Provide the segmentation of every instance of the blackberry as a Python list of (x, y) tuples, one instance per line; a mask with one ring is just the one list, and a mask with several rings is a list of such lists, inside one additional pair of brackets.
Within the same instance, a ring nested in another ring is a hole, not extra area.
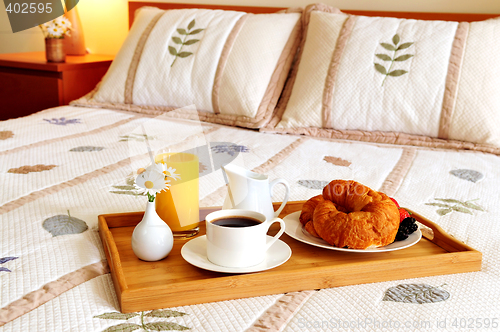
[(395, 240), (397, 241), (401, 241), (407, 239), (409, 235), (416, 231), (418, 228), (417, 224), (415, 219), (411, 217), (406, 217), (400, 224)]

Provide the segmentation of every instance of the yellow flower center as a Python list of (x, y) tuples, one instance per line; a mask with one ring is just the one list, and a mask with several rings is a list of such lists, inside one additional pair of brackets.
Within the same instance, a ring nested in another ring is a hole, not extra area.
[(152, 181), (147, 181), (145, 182), (145, 186), (148, 190), (149, 189), (153, 188), (154, 185)]

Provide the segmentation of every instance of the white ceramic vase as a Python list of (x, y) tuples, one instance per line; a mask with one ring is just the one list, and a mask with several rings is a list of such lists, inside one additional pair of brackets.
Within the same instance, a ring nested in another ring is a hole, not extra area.
[(139, 259), (147, 261), (157, 261), (166, 257), (170, 252), (173, 246), (173, 235), (170, 228), (157, 214), (155, 208), (155, 202), (148, 202), (145, 213), (142, 220), (135, 228), (132, 237), (132, 248), (135, 254)]

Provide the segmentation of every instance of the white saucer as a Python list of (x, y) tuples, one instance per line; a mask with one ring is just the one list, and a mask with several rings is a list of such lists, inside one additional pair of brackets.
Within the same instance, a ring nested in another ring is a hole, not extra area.
[(422, 236), (420, 229), (409, 235), (409, 237), (402, 241), (396, 241), (386, 246), (382, 247), (367, 249), (354, 249), (334, 247), (322, 239), (316, 238), (308, 233), (300, 222), (299, 219), (301, 211), (297, 211), (286, 216), (283, 219), (286, 225), (285, 229), (285, 233), (291, 237), (299, 241), (315, 246), (327, 249), (340, 251), (362, 253), (374, 253), (398, 250), (406, 248), (418, 243)]
[[(182, 247), (181, 252), (182, 257), (189, 263), (197, 267), (207, 270), (225, 273), (246, 273), (264, 271), (278, 266), (286, 262), (291, 257), (291, 249), (286, 243), (278, 239), (270, 248), (267, 252), (265, 260), (261, 263), (250, 267), (238, 268), (225, 267), (214, 264), (208, 260), (206, 253), (206, 235), (203, 235), (189, 241)], [(268, 236), (268, 240), (273, 238)]]

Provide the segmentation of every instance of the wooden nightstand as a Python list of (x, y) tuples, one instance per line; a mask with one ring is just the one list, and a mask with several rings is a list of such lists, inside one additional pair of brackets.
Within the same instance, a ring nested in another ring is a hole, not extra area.
[(46, 61), (45, 52), (30, 52), (24, 53), (0, 54), (0, 120), (24, 116), (48, 108), (67, 104), (71, 101), (80, 97), (91, 91), (105, 74), (113, 59), (111, 55), (88, 54), (81, 56), (66, 56), (66, 63), (50, 63)]

